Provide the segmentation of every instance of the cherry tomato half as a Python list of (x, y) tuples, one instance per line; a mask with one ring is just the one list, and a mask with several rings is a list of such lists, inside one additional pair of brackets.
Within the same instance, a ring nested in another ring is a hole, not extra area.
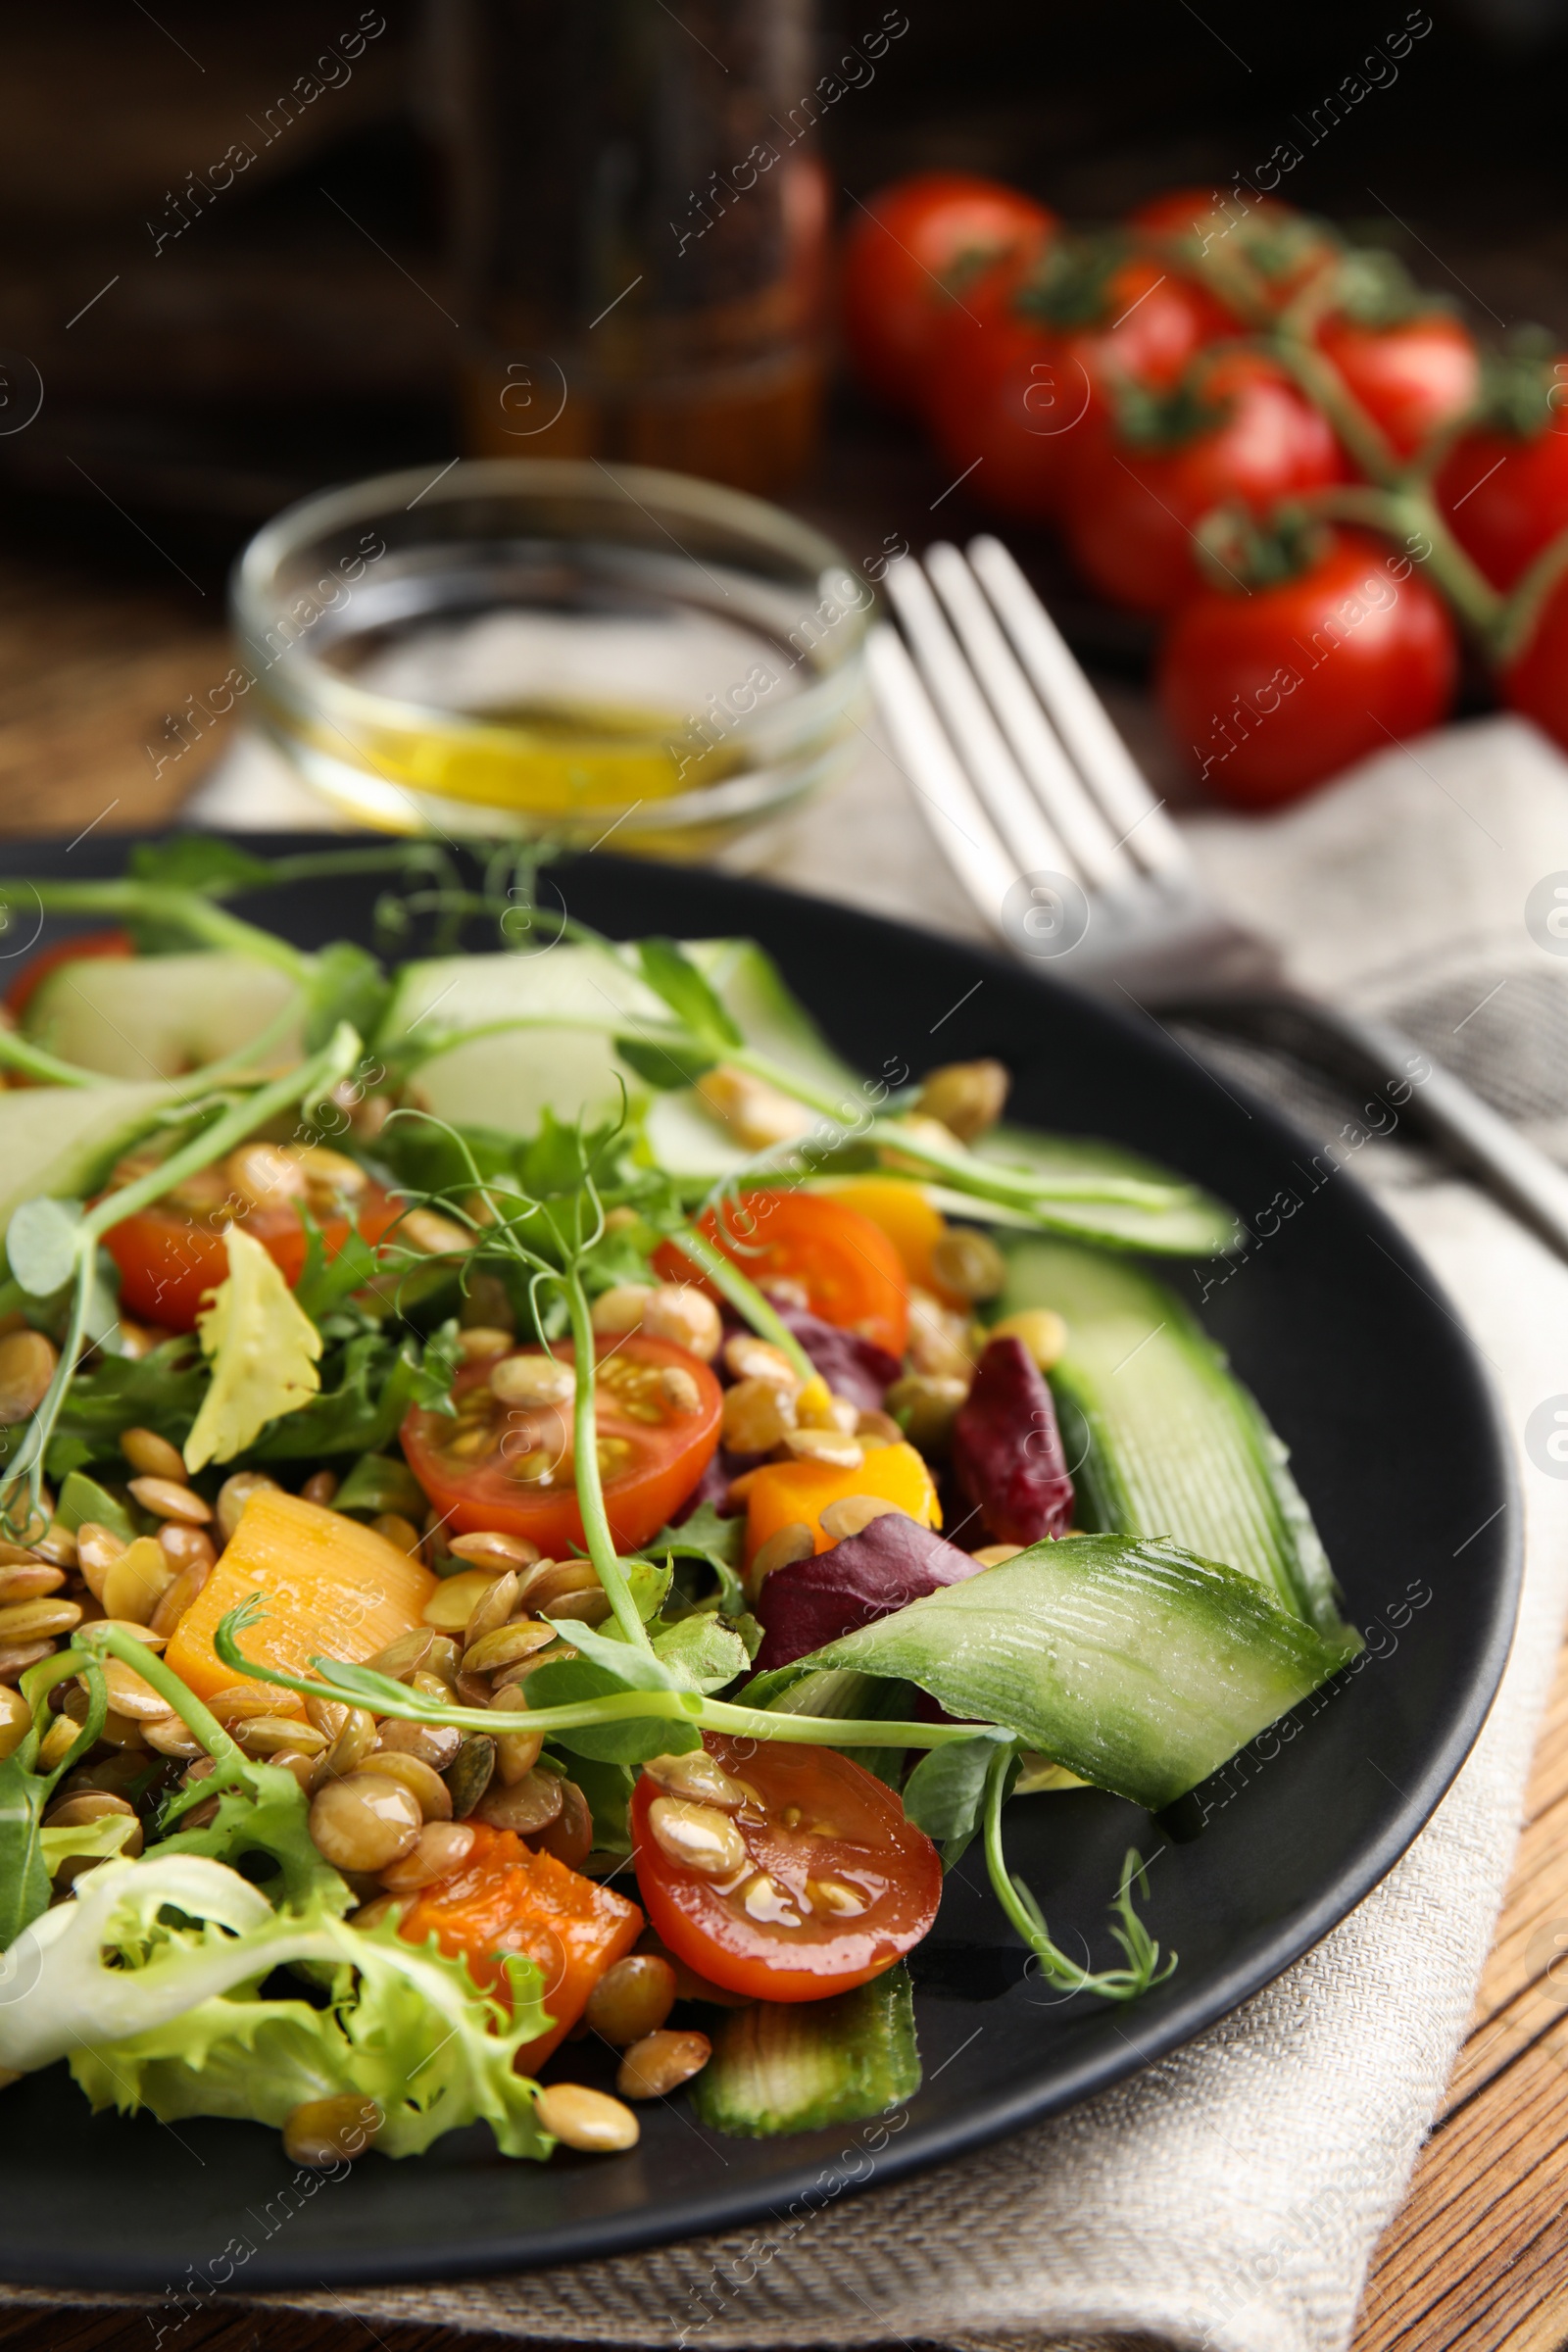
[(1188, 602), (1173, 622), (1159, 661), (1158, 693), (1167, 722), (1192, 755), (1210, 790), (1249, 808), (1287, 801), (1359, 758), (1441, 721), (1452, 699), (1457, 669), (1455, 631), (1443, 602), (1416, 570), (1395, 578), (1401, 560), (1362, 533), (1335, 532), (1318, 560), (1295, 578), (1246, 594), (1206, 589)]
[(709, 1736), (704, 1743), (716, 1762), (749, 1790), (749, 1802), (729, 1817), (746, 1847), (746, 1864), (726, 1879), (701, 1875), (675, 1859), (660, 1841), (653, 1807), (667, 1795), (646, 1772), (640, 1778), (629, 1808), (635, 1867), (650, 1924), (672, 1953), (712, 1982), (738, 1993), (778, 2001), (813, 2000), (845, 1991), (880, 1974), (924, 1937), (936, 1916), (942, 1889), (941, 1861), (929, 1838), (906, 1819), (897, 1793), (864, 1769), (830, 1748)]
[[(293, 1200), (245, 1209), (228, 1198), (218, 1215), (203, 1218), (172, 1200), (158, 1201), (120, 1223), (105, 1235), (105, 1245), (121, 1273), (121, 1304), (135, 1316), (175, 1332), (193, 1331), (207, 1295), (228, 1278), (228, 1266), (222, 1227), (231, 1218), (268, 1250), (292, 1289), (304, 1273), (308, 1245), (307, 1229)], [(404, 1211), (379, 1187), (368, 1182), (355, 1198), (353, 1223), (365, 1241), (379, 1242)], [(314, 1213), (328, 1260), (337, 1256), (349, 1237), (350, 1218), (346, 1205), (336, 1213)]]
[[(506, 1357), (464, 1367), (453, 1386), (456, 1417), (413, 1407), (402, 1425), (403, 1450), (420, 1486), (454, 1532), (496, 1530), (527, 1538), (548, 1557), (566, 1558), (586, 1542), (574, 1482), (572, 1403), (522, 1406), (501, 1402), (489, 1384), (496, 1362), (522, 1355), (549, 1361), (539, 1348), (522, 1348)], [(598, 1449), (607, 1514), (616, 1544), (634, 1550), (664, 1527), (697, 1483), (717, 1446), (723, 1400), (718, 1382), (704, 1362), (673, 1344), (639, 1335), (604, 1339), (596, 1346)], [(660, 1376), (676, 1368), (696, 1387), (697, 1409), (679, 1410)], [(569, 1369), (575, 1358), (569, 1342), (555, 1345), (556, 1361)]]
[(4, 1008), (19, 1020), (42, 982), (61, 965), (87, 958), (125, 958), (134, 956), (136, 946), (128, 933), (116, 927), (76, 935), (37, 954), (25, 964), (5, 993)]
[(913, 175), (878, 191), (856, 215), (843, 247), (841, 297), (845, 337), (856, 371), (868, 390), (893, 407), (915, 411), (922, 405), (935, 333), (959, 297), (956, 280), (999, 255), (1025, 246), (1037, 248), (1056, 231), (1055, 216), (1004, 183), (965, 173), (932, 171)]
[[(896, 1249), (878, 1225), (838, 1199), (787, 1189), (747, 1191), (720, 1215), (710, 1210), (698, 1229), (756, 1283), (792, 1282), (805, 1289), (808, 1310), (825, 1321), (853, 1331), (901, 1357), (905, 1351), (908, 1320), (907, 1279)], [(662, 1244), (653, 1263), (668, 1280), (691, 1283), (695, 1272), (674, 1242)]]
[[(1173, 432), (1169, 440), (1131, 439), (1112, 431), (1072, 476), (1066, 499), (1066, 531), (1075, 562), (1092, 582), (1115, 602), (1136, 611), (1164, 612), (1175, 609), (1202, 583), (1194, 553), (1194, 529), (1212, 508), (1235, 500), (1259, 513), (1281, 499), (1343, 479), (1346, 464), (1332, 429), (1275, 362), (1251, 351), (1231, 349), (1201, 355), (1172, 404)], [(1178, 416), (1192, 420), (1185, 430), (1175, 430)]]

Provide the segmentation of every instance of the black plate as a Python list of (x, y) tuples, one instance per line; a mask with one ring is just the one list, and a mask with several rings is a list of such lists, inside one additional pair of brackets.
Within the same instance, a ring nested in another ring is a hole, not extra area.
[[(365, 2161), (339, 2181), (297, 2174), (272, 2132), (241, 2124), (92, 2118), (61, 2067), (8, 2090), (0, 2177), (0, 2275), (74, 2287), (246, 2288), (474, 2274), (580, 2258), (732, 2225), (952, 2156), (1100, 2090), (1211, 2025), (1312, 1945), (1377, 1884), (1423, 1826), (1477, 1737), (1504, 1664), (1516, 1604), (1519, 1519), (1508, 1457), (1487, 1381), (1427, 1268), (1348, 1173), (1309, 1195), (1300, 1139), (1256, 1102), (1242, 1103), (1156, 1035), (991, 956), (752, 883), (598, 858), (562, 875), (572, 912), (615, 935), (748, 933), (766, 945), (840, 1050), (866, 1071), (993, 1053), (1016, 1072), (1015, 1112), (1038, 1127), (1106, 1135), (1173, 1164), (1267, 1230), (1275, 1194), (1294, 1191), (1304, 1203), (1201, 1308), (1284, 1438), (1369, 1649), (1365, 1661), (1205, 1786), (1202, 1834), (1182, 1843), (1130, 1805), (1095, 1791), (1016, 1803), (1008, 1813), (1008, 1847), (1062, 1941), (1111, 1960), (1104, 1912), (1129, 1843), (1153, 1857), (1146, 1918), (1181, 1967), (1133, 2012), (1056, 1995), (1024, 1973), (1023, 1958), (971, 1855), (950, 1883), (936, 1930), (914, 1959), (925, 2087), (892, 2122), (775, 2141), (724, 2140), (697, 2129), (680, 2099), (646, 2112), (640, 2147), (612, 2161), (560, 2155), (546, 2168), (497, 2159), (485, 2130), (448, 2136), (422, 2161)], [(306, 945), (368, 930), (375, 884), (332, 882), (251, 903), (259, 916)], [(118, 872), (121, 847), (89, 841), (72, 854), (14, 844), (2, 862), (9, 871)], [(1171, 1275), (1197, 1303), (1194, 1272), (1178, 1262)], [(318, 839), (252, 844), (257, 850), (322, 847)], [(580, 2043), (568, 2049), (571, 2074), (592, 2073)]]

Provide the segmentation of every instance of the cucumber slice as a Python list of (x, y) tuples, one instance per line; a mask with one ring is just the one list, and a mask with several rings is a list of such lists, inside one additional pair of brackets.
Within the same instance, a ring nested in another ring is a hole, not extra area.
[[(26, 1007), (22, 1026), (25, 1036), (58, 1056), (84, 1068), (126, 1079), (176, 1077), (240, 1051), (272, 1022), (299, 992), (287, 973), (238, 955), (194, 953), (124, 958), (94, 958), (64, 964), (45, 977)], [(297, 1028), (269, 1051), (269, 1065), (281, 1070), (302, 1057), (303, 1040)]]
[(921, 2080), (908, 1973), (902, 1963), (852, 1991), (821, 2001), (775, 2003), (763, 2001), (728, 2012), (716, 2032), (712, 2058), (693, 2084), (692, 2099), (699, 2121), (731, 2136), (771, 2136), (862, 2120), (910, 2098)]
[(1241, 1229), (1236, 1213), (1195, 1185), (1190, 1185), (1159, 1164), (1094, 1138), (1049, 1136), (1006, 1124), (996, 1128), (975, 1147), (977, 1155), (1006, 1165), (1080, 1179), (1088, 1192), (1101, 1179), (1135, 1179), (1173, 1189), (1171, 1199), (1157, 1207), (1111, 1201), (1054, 1202), (1034, 1218), (943, 1192), (934, 1196), (946, 1214), (1008, 1224), (1050, 1225), (1054, 1230), (1107, 1248), (1200, 1256), (1221, 1253), (1238, 1246)]
[(18, 1205), (33, 1197), (84, 1198), (97, 1188), (123, 1151), (154, 1124), (159, 1112), (177, 1098), (177, 1090), (164, 1083), (110, 1083), (91, 1087), (35, 1087), (0, 1090), (0, 1236)]
[[(660, 1027), (669, 1020), (668, 1007), (617, 957), (590, 944), (564, 943), (536, 956), (496, 955), (437, 959), (404, 966), (375, 1046), (389, 1059), (441, 1036), (509, 1020), (540, 1024), (461, 1044), (422, 1062), (415, 1075), (415, 1093), (424, 1107), (458, 1125), (480, 1125), (516, 1135), (533, 1135), (547, 1106), (562, 1120), (610, 1118), (619, 1112), (622, 1082), (635, 1100), (647, 1094), (646, 1084), (618, 1059), (612, 1046), (617, 1023), (635, 1037), (639, 1021)], [(752, 1045), (822, 1084), (855, 1085), (853, 1073), (830, 1053), (762, 952), (749, 941), (715, 940), (684, 944)], [(673, 1172), (716, 1176), (741, 1166), (748, 1156), (688, 1088), (655, 1096), (649, 1107), (649, 1139), (659, 1163)]]
[(841, 1639), (782, 1674), (837, 1669), (912, 1681), (960, 1720), (1003, 1724), (1031, 1749), (1095, 1785), (1157, 1811), (1196, 1786), (1362, 1648), (1360, 1638), (1348, 1630), (1331, 1640), (1278, 1606), (1258, 1582), (1166, 1543), (1101, 1533), (1047, 1541), (973, 1578), (949, 1586)]
[(1069, 1345), (1050, 1375), (1078, 1494), (1080, 1524), (1088, 1529), (1163, 1539), (1255, 1578), (1279, 1603), (1333, 1639), (1343, 1631), (1337, 1587), (1306, 1504), (1288, 1468), (1288, 1452), (1250, 1395), (1230, 1373), (1225, 1356), (1171, 1290), (1126, 1260), (1063, 1243), (1033, 1239), (1009, 1245), (1002, 1314), (1036, 1305), (1053, 1307), (1066, 1319)]

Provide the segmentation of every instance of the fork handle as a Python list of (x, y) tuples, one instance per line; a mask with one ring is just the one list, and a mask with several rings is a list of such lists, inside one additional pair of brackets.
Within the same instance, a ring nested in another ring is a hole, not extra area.
[(1326, 1072), (1376, 1089), (1400, 1081), (1412, 1084), (1404, 1109), (1415, 1125), (1446, 1148), (1450, 1158), (1475, 1176), (1568, 1261), (1568, 1175), (1467, 1086), (1395, 1027), (1303, 997), (1282, 996), (1192, 996), (1161, 1004), (1161, 1014), (1198, 1018), (1213, 1026), (1250, 1034)]

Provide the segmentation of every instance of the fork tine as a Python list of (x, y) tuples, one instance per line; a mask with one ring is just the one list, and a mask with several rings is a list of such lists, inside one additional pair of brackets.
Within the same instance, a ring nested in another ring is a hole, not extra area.
[(1092, 890), (1113, 890), (1135, 880), (1139, 870), (1132, 857), (1117, 843), (1051, 723), (1034, 689), (1017, 661), (962, 555), (951, 544), (939, 543), (926, 550), (926, 567), (965, 652), (982, 684), (1022, 771), (1052, 822), (1057, 828)]
[(1150, 873), (1173, 872), (1190, 864), (1186, 846), (1144, 778), (1076, 660), (1012, 556), (999, 540), (987, 533), (970, 542), (969, 559), (1057, 731), (1116, 835)]
[(1017, 866), (1000, 839), (965, 771), (956, 756), (907, 651), (895, 629), (886, 622), (874, 624), (867, 638), (866, 659), (877, 705), (904, 772), (914, 787), (940, 855), (949, 862), (984, 921), (1000, 931), (1004, 900), (1017, 877)]
[(1058, 872), (1077, 879), (1065, 847), (1045, 816), (1017, 765), (917, 563), (906, 562), (889, 567), (884, 581), (909, 642), (910, 653), (945, 725), (950, 743), (967, 770), (974, 790), (1021, 872)]

